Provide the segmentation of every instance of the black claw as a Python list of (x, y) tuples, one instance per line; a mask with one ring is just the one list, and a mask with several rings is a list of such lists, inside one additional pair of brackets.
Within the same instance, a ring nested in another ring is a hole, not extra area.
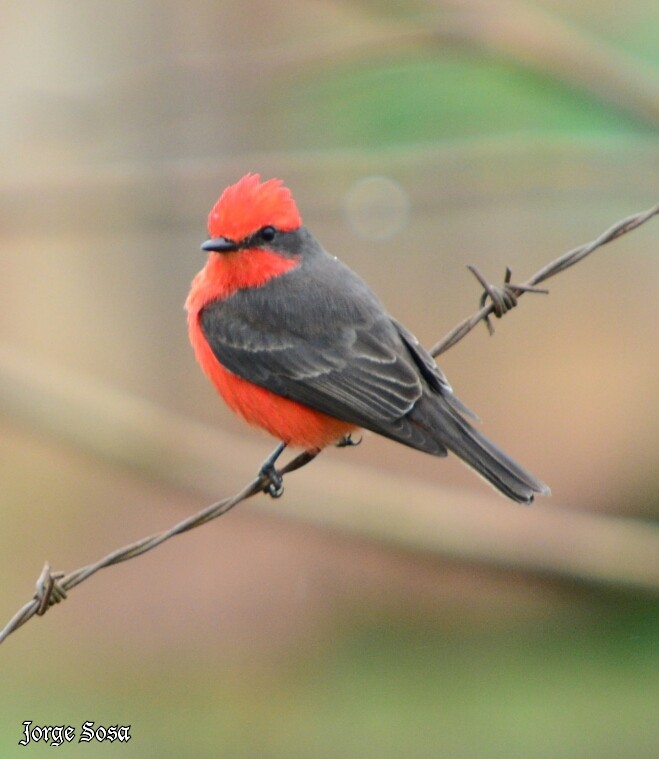
[(264, 486), (264, 491), (268, 493), (272, 498), (278, 498), (282, 496), (284, 492), (283, 478), (276, 469), (273, 463), (269, 463), (264, 464), (259, 471), (259, 475), (267, 479), (267, 482)]
[(278, 498), (282, 496), (284, 491), (283, 481), (283, 477), (277, 470), (275, 466), (276, 461), (287, 445), (282, 441), (263, 464), (259, 471), (259, 476), (267, 480), (263, 487), (263, 491), (267, 493), (273, 498)]
[(362, 437), (360, 437), (356, 440), (353, 439), (351, 433), (349, 433), (342, 437), (336, 444), (336, 448), (351, 447), (355, 447), (361, 444), (362, 440)]

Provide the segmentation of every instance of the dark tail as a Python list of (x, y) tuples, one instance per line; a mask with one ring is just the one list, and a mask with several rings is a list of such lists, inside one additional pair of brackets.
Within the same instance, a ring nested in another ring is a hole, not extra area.
[[(550, 495), (550, 488), (514, 461), (491, 441), (479, 432), (443, 399), (438, 403), (434, 397), (430, 403), (420, 404), (410, 417), (410, 421), (423, 427), (433, 438), (451, 451), (505, 495), (517, 502), (532, 503), (535, 494)], [(417, 410), (423, 413), (416, 414)]]

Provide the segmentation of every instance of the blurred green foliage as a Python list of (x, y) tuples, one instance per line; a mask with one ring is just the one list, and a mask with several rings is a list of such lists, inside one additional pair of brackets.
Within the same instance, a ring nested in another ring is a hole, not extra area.
[[(318, 647), (294, 646), (270, 657), (238, 662), (224, 659), (220, 648), (180, 651), (168, 661), (153, 653), (130, 665), (131, 653), (117, 656), (114, 667), (100, 666), (88, 648), (74, 661), (69, 653), (51, 666), (39, 692), (22, 690), (19, 678), (14, 680), (12, 705), (4, 704), (0, 721), (4, 757), (21, 757), (26, 749), (17, 747), (22, 718), (49, 724), (72, 722), (78, 735), (81, 722), (92, 718), (97, 724), (132, 723), (132, 741), (116, 749), (123, 756), (195, 757), (342, 759), (349, 756), (364, 759), (506, 757), (581, 759), (585, 757), (654, 758), (659, 737), (653, 700), (657, 682), (659, 608), (625, 600), (618, 616), (592, 608), (598, 627), (583, 626), (583, 620), (544, 629), (443, 630), (435, 624), (384, 617), (347, 620), (346, 628)], [(107, 756), (108, 744), (70, 744), (63, 755)], [(57, 682), (57, 699), (53, 702), (46, 693)]]
[(610, 134), (650, 134), (651, 128), (631, 115), (599, 101), (592, 96), (545, 76), (503, 63), (458, 54), (436, 58), (414, 58), (334, 69), (297, 82), (295, 87), (288, 90), (288, 101), (280, 113), (287, 116), (286, 133), (301, 145), (368, 147), (391, 144), (425, 142), (528, 133), (535, 134), (595, 135)]

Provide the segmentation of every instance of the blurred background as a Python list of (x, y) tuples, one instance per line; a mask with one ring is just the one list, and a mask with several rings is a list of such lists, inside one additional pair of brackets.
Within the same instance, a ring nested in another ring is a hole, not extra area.
[[(202, 265), (206, 215), (222, 189), (249, 171), (282, 178), (293, 191), (305, 221), (327, 248), (367, 279), (397, 317), (430, 346), (477, 306), (480, 290), (464, 266), (474, 262), (491, 281), (500, 282), (507, 264), (519, 282), (555, 257), (659, 200), (659, 7), (649, 0), (490, 2), (486, 0), (312, 1), (61, 2), (2, 2), (0, 174), (0, 573), (0, 625), (28, 600), (44, 560), (67, 572), (127, 543), (165, 528), (247, 483), (274, 444), (226, 412), (193, 360), (182, 307), (190, 280)], [(221, 519), (87, 581), (42, 620), (33, 619), (0, 647), (0, 755), (21, 756), (22, 723), (133, 725), (121, 756), (340, 757), (655, 757), (659, 749), (659, 607), (657, 290), (659, 223), (655, 219), (549, 282), (550, 296), (527, 296), (491, 337), (480, 327), (439, 360), (461, 398), (481, 415), (485, 432), (552, 486), (553, 497), (526, 509), (499, 498), (454, 459), (436, 460), (367, 434), (360, 448), (329, 451), (289, 479), (283, 500), (255, 498)], [(91, 757), (107, 753), (101, 744), (70, 745), (63, 751)]]

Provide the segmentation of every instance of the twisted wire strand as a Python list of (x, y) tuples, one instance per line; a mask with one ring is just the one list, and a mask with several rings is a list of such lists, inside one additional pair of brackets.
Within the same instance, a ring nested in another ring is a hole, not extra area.
[[(519, 297), (525, 292), (548, 292), (539, 290), (536, 286), (579, 262), (602, 246), (637, 228), (659, 213), (659, 203), (649, 209), (630, 216), (613, 225), (594, 240), (569, 251), (541, 268), (524, 283), (517, 285), (511, 285), (507, 268), (503, 289), (489, 284), (474, 266), (468, 267), (485, 288), (479, 310), (458, 324), (428, 351), (433, 357), (437, 357), (455, 345), (469, 333), (480, 321), (484, 321), (492, 333), (493, 329), (489, 320), (491, 314), (498, 318), (517, 304)], [(505, 307), (512, 298), (512, 305)]]

